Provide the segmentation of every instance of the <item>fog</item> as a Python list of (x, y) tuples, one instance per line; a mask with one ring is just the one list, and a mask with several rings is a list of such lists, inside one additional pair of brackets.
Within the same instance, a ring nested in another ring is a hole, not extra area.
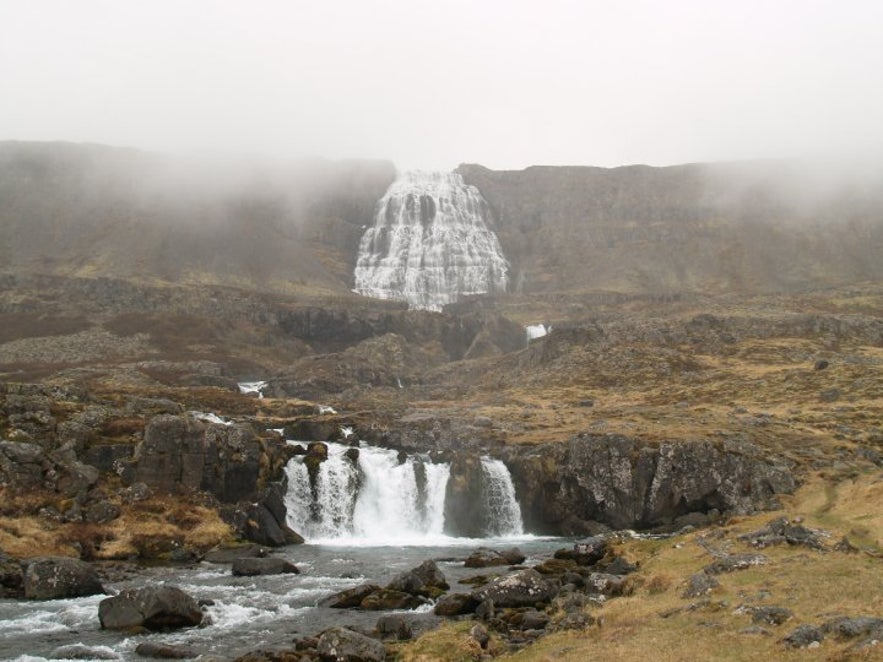
[(89, 0), (4, 1), (0, 5), (0, 139), (95, 142), (191, 155), (286, 158), (310, 157), (391, 159), (401, 168), (452, 168), (462, 162), (478, 162), (497, 169), (519, 169), (533, 164), (662, 165), (686, 162), (785, 157), (875, 155), (883, 153), (883, 40), (883, 3), (875, 1), (649, 1), (610, 2), (421, 0), (299, 2), (159, 1), (144, 3)]

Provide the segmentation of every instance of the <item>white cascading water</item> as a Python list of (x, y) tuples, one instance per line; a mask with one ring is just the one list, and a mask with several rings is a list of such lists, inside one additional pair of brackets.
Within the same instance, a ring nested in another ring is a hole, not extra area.
[(355, 272), (355, 292), (368, 297), (406, 301), (412, 308), (438, 310), (465, 295), (505, 292), (508, 282), (508, 265), (496, 235), (489, 227), (489, 206), (477, 188), (466, 184), (460, 174), (452, 173), (411, 171), (403, 174), (390, 187), (377, 205), (373, 227), (368, 228), (361, 239)]
[(523, 535), (523, 522), (520, 507), (517, 501), (514, 487), (509, 470), (501, 460), (495, 459), (486, 456), (481, 458), (482, 469), (486, 480), (485, 487), (486, 508), (489, 515), (489, 530), (487, 534), (493, 536), (518, 536)]
[[(418, 456), (410, 456), (402, 463), (397, 451), (363, 445), (355, 462), (345, 455), (349, 447), (343, 444), (328, 442), (328, 459), (320, 463), (316, 478), (314, 497), (303, 456), (293, 458), (287, 466), (288, 490), (285, 500), (289, 525), (311, 542), (375, 544), (410, 544), (441, 543), (453, 539), (443, 534), (446, 490), (450, 474), (450, 464), (431, 462)], [(509, 471), (502, 461), (482, 456), (481, 461), (488, 529), (484, 534), (492, 538), (524, 535), (521, 513)]]
[(302, 458), (294, 458), (287, 466), (289, 487), (286, 502), (289, 525), (309, 540), (372, 539), (411, 541), (417, 539), (443, 536), (445, 492), (449, 476), (449, 464), (438, 464), (412, 457), (400, 464), (397, 451), (366, 446), (360, 447), (358, 460), (354, 462), (345, 456), (348, 446), (328, 442), (328, 459), (321, 463), (317, 476), (315, 501), (311, 492), (308, 473)]

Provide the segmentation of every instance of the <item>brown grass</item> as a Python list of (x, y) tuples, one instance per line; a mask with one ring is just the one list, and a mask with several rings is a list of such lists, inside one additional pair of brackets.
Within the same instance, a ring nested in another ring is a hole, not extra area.
[[(838, 615), (883, 617), (883, 559), (879, 554), (883, 530), (883, 516), (878, 507), (883, 489), (883, 473), (877, 470), (840, 483), (826, 493), (826, 480), (816, 474), (788, 501), (782, 513), (769, 513), (735, 519), (723, 527), (663, 540), (624, 540), (617, 550), (640, 562), (640, 568), (632, 580), (633, 594), (612, 600), (592, 613), (601, 622), (583, 631), (548, 635), (519, 653), (499, 658), (529, 662), (552, 660), (580, 662), (588, 659), (635, 661), (731, 660), (747, 662), (760, 659), (869, 660), (883, 659), (883, 650), (878, 647), (862, 653), (849, 652), (852, 642), (828, 638), (818, 649), (794, 651), (785, 648), (779, 641), (800, 624), (819, 624)], [(685, 599), (680, 596), (686, 579), (713, 560), (704, 545), (733, 553), (758, 551), (737, 539), (740, 534), (758, 529), (779, 514), (802, 518), (807, 526), (824, 528), (832, 534), (827, 543), (831, 546), (844, 534), (865, 550), (857, 553), (819, 552), (803, 547), (778, 546), (761, 550), (770, 560), (769, 564), (719, 576), (721, 586), (704, 599)], [(459, 640), (471, 623), (449, 625), (438, 633), (429, 633), (407, 648), (402, 660), (449, 660), (470, 659)], [(792, 610), (795, 616), (781, 626), (765, 626), (769, 635), (742, 632), (753, 624), (745, 606), (780, 605)]]

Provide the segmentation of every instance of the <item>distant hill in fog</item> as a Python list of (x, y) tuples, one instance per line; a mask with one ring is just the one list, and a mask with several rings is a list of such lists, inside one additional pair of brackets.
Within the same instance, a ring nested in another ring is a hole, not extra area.
[[(883, 184), (862, 175), (851, 179), (814, 170), (811, 176), (791, 162), (769, 162), (734, 164), (696, 164), (662, 168), (635, 166), (611, 169), (584, 167), (536, 167), (504, 173), (469, 164), (457, 170), (489, 200), (503, 249), (512, 266), (512, 291), (600, 290), (660, 293), (684, 291), (775, 291), (883, 278)], [(0, 272), (103, 276), (149, 281), (214, 283), (281, 291), (304, 286), (330, 292), (348, 292), (362, 226), (372, 222), (374, 206), (396, 175), (393, 163), (373, 161), (311, 161), (291, 163), (214, 163), (189, 161), (127, 149), (90, 145), (0, 142)]]

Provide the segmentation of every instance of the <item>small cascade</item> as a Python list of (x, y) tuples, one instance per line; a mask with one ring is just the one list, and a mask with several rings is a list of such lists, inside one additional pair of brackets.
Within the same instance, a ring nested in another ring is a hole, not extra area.
[(508, 284), (508, 265), (496, 235), (489, 226), (490, 217), (489, 206), (477, 188), (466, 184), (460, 174), (412, 171), (405, 173), (391, 185), (377, 206), (374, 225), (366, 230), (361, 240), (355, 271), (355, 292), (365, 296), (409, 302), (411, 308), (437, 310), (465, 295), (505, 292)]
[(485, 456), (481, 458), (482, 470), (486, 479), (484, 488), (485, 504), (488, 515), (489, 529), (488, 534), (494, 536), (516, 536), (524, 534), (521, 510), (516, 498), (514, 486), (508, 469), (502, 461)]
[[(404, 457), (394, 450), (365, 446), (359, 447), (357, 458), (348, 445), (329, 442), (327, 458), (313, 468), (313, 482), (304, 455), (293, 458), (287, 466), (288, 490), (286, 501), (289, 525), (310, 541), (357, 541), (366, 544), (421, 544), (455, 539), (445, 534), (446, 503), (451, 472), (450, 463), (435, 463), (420, 455)], [(474, 481), (479, 525), (478, 530), (467, 535), (494, 537), (524, 536), (521, 514), (508, 468), (499, 460), (482, 456)]]

